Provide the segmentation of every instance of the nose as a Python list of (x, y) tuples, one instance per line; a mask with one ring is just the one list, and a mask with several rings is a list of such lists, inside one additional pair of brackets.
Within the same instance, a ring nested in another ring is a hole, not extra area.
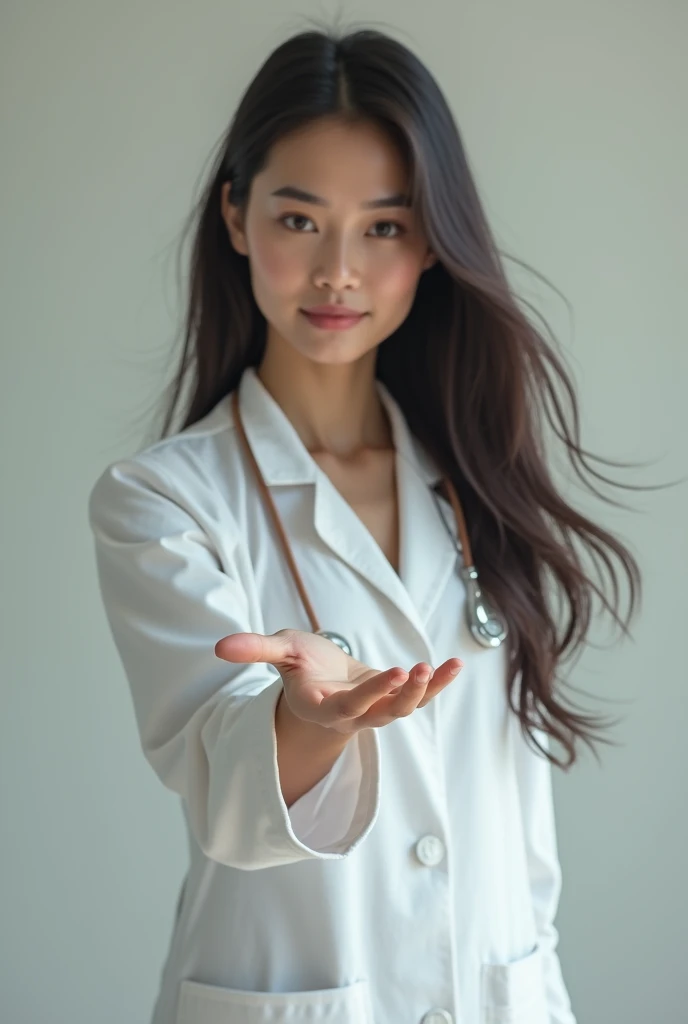
[(339, 291), (345, 288), (357, 288), (360, 284), (360, 272), (357, 268), (357, 259), (354, 246), (345, 239), (343, 235), (327, 237), (318, 249), (313, 277), (314, 284), (319, 288), (327, 287), (334, 291)]

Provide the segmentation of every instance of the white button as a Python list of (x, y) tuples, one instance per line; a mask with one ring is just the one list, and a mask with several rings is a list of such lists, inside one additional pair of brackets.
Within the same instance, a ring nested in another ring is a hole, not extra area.
[(421, 1024), (453, 1024), (453, 1017), (449, 1012), (441, 1008), (434, 1008), (424, 1015), (421, 1021)]
[[(433, 835), (425, 835), (415, 844), (415, 851), (419, 861), (426, 866), (434, 866), (441, 862), (445, 855), (445, 846), (441, 839)], [(435, 1024), (431, 1020), (430, 1024)]]

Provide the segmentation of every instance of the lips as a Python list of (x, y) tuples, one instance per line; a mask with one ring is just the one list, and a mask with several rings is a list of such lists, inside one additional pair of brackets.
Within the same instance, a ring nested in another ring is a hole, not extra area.
[(360, 314), (356, 313), (344, 315), (341, 312), (336, 314), (328, 313), (316, 313), (302, 309), (302, 312), (312, 325), (316, 326), (322, 329), (333, 329), (338, 330), (354, 326), (359, 323), (365, 314)]
[(302, 312), (315, 316), (340, 316), (349, 318), (363, 316), (363, 312), (356, 310), (352, 308), (338, 305), (325, 304), (320, 306), (305, 308)]

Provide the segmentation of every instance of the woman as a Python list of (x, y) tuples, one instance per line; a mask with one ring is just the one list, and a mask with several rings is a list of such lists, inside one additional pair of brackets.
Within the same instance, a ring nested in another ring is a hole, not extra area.
[[(161, 439), (103, 471), (89, 503), (103, 601), (131, 688), (144, 754), (166, 787), (181, 795), (189, 832), (190, 858), (153, 1024), (256, 1024), (267, 1021), (408, 1024), (576, 1024), (558, 958), (555, 922), (561, 883), (551, 788), (551, 765), (571, 766), (581, 741), (591, 744), (598, 720), (565, 706), (556, 667), (586, 639), (594, 593), (625, 630), (615, 605), (585, 571), (584, 553), (598, 556), (614, 589), (616, 558), (630, 584), (631, 612), (639, 583), (637, 564), (619, 541), (571, 507), (556, 489), (543, 451), (548, 422), (582, 479), (592, 473), (578, 439), (576, 399), (563, 366), (520, 309), (509, 287), (450, 110), (431, 74), (407, 48), (375, 30), (338, 35), (314, 29), (287, 40), (262, 65), (234, 115), (198, 206), (184, 350)], [(168, 433), (186, 375), (191, 381), (182, 426)], [(553, 738), (565, 749), (563, 762), (549, 748)]]

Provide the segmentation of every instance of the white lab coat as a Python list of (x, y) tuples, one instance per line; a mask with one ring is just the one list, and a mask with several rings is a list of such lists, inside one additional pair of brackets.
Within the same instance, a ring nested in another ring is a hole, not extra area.
[(575, 1024), (556, 949), (555, 917), (561, 886), (551, 788), (551, 764), (527, 745), (505, 696), (506, 648), (484, 649), (467, 630), (451, 506), (440, 498), (446, 530), (429, 489), (440, 478), (385, 386), (377, 384), (393, 425), (400, 509), (400, 576), (396, 573), (367, 529), (311, 456), (252, 368), (240, 380), (243, 423), (283, 521), (320, 624), (346, 636), (356, 657), (379, 670), (459, 656), (466, 664), (458, 678), (425, 707), (383, 728), (363, 730), (351, 741), (330, 774), (288, 810), (280, 791), (273, 714), (282, 685), (278, 672), (267, 664), (235, 665), (215, 657), (214, 645), (225, 634), (311, 628), (234, 428), (228, 396), (198, 423), (106, 468), (92, 489), (88, 505), (103, 603), (131, 690), (144, 755), (166, 787), (180, 795), (189, 833), (190, 859), (152, 1024)]

